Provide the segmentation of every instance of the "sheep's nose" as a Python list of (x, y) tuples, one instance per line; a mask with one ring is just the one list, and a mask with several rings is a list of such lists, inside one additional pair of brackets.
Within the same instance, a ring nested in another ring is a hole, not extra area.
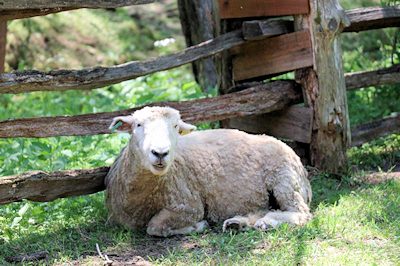
[(169, 151), (159, 152), (153, 149), (152, 151), (151, 149), (151, 153), (155, 156), (160, 159), (162, 159), (168, 155), (169, 153)]

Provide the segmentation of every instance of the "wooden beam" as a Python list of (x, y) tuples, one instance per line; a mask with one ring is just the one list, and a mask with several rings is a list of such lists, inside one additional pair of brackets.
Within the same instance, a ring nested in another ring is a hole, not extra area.
[(233, 51), (234, 56), (233, 61), (233, 76), (234, 80), (238, 81), (271, 74), (282, 73), (305, 67), (312, 66), (313, 62), (312, 47), (309, 33), (305, 31), (301, 31), (283, 35), (264, 40), (252, 42), (243, 45)]
[(34, 9), (14, 10), (0, 10), (0, 17), (5, 20), (11, 20), (28, 18), (36, 16), (42, 16), (50, 14), (55, 13), (72, 10), (77, 9), (75, 8), (65, 8), (57, 7), (59, 8), (54, 8)]
[(371, 71), (362, 72), (348, 73), (345, 75), (346, 85), (347, 90), (352, 90), (372, 86), (377, 86), (393, 84), (400, 84), (400, 63), (387, 68)]
[[(295, 83), (290, 81), (278, 81), (273, 83), (264, 84), (238, 92), (234, 93), (210, 98), (179, 102), (164, 102), (150, 104), (153, 106), (170, 106), (179, 110), (184, 120), (192, 123), (221, 120), (233, 117), (261, 114), (279, 110), (289, 105), (301, 102), (302, 97), (300, 92)], [(80, 135), (85, 135), (106, 134), (110, 133), (108, 127), (113, 117), (123, 115), (127, 115), (142, 107), (114, 112), (89, 114), (74, 116), (31, 118), (9, 120), (0, 122), (0, 138), (27, 137), (73, 136)]]
[[(178, 6), (181, 25), (184, 36), (188, 47), (195, 45), (214, 38), (217, 30), (215, 26), (217, 19), (216, 8), (213, 8), (216, 4), (214, 0), (204, 0), (200, 1), (186, 0), (178, 0)], [(218, 75), (216, 66), (213, 58), (208, 58), (195, 61), (192, 64), (193, 73), (198, 84), (199, 84), (203, 91), (209, 93), (218, 86)]]
[(145, 4), (154, 2), (154, 0), (2, 0), (0, 3), (0, 10), (16, 10), (37, 9), (60, 8), (114, 8), (126, 6), (133, 5)]
[(48, 173), (41, 171), (34, 171), (12, 176), (0, 177), (0, 204), (4, 204), (17, 201), (24, 199), (43, 202), (46, 201), (51, 201), (55, 199), (73, 196), (84, 195), (94, 193), (105, 189), (104, 179), (110, 167), (100, 167), (100, 168), (84, 170), (71, 170)]
[(300, 14), (307, 14), (309, 11), (309, 7), (308, 0), (218, 0), (219, 4), (219, 10), (221, 19), (255, 17), (278, 16)]
[(282, 110), (260, 115), (243, 118), (230, 119), (226, 125), (231, 128), (236, 128), (247, 132), (259, 134), (268, 134), (280, 138), (292, 140), (304, 143), (311, 143), (312, 110), (310, 108), (298, 106), (292, 106)]
[(111, 67), (102, 67), (88, 68), (80, 70), (57, 70), (48, 72), (32, 71), (15, 72), (0, 74), (0, 93), (17, 93), (37, 91), (56, 91), (73, 90), (92, 89), (102, 87), (157, 72), (177, 67), (195, 61), (199, 59), (208, 57), (225, 50), (247, 42), (243, 39), (241, 30), (231, 32), (227, 33), (216, 38), (188, 48), (180, 52), (142, 62), (135, 61)]
[(366, 8), (359, 8), (346, 11), (347, 16), (350, 20), (350, 25), (344, 28), (344, 32), (356, 32), (368, 30), (378, 29), (388, 27), (400, 27), (400, 7), (370, 7)]
[(0, 73), (3, 73), (5, 70), (5, 65), (6, 59), (5, 61), (6, 55), (7, 37), (7, 21), (2, 18), (0, 20)]
[(380, 137), (395, 133), (400, 133), (400, 113), (395, 116), (389, 117), (379, 120), (360, 125), (352, 129), (352, 146), (358, 146), (364, 143)]
[(294, 28), (293, 21), (285, 20), (266, 20), (262, 21), (258, 20), (252, 21), (244, 21), (242, 26), (243, 34), (244, 39), (249, 40), (259, 40), (266, 37), (272, 37), (284, 34), (293, 32)]

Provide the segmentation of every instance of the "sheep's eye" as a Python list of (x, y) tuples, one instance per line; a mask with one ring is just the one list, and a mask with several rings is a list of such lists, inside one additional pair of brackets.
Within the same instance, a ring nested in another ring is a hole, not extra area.
[(141, 127), (143, 125), (141, 124), (137, 124), (137, 127)]

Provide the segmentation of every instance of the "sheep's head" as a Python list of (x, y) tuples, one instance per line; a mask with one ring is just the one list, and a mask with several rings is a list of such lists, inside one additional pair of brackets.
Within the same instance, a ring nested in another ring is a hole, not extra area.
[(179, 111), (169, 107), (145, 107), (128, 116), (115, 117), (110, 126), (112, 129), (117, 123), (121, 123), (117, 130), (118, 132), (127, 132), (131, 133), (130, 148), (140, 160), (143, 167), (156, 175), (162, 175), (166, 173), (173, 162), (177, 145), (179, 135), (187, 134), (196, 129), (196, 127), (182, 121), (180, 115)]

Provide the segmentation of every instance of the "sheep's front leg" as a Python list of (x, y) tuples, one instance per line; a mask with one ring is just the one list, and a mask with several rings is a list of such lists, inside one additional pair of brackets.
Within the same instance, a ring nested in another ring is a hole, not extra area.
[(281, 210), (272, 211), (268, 212), (265, 216), (259, 219), (255, 222), (254, 227), (261, 230), (267, 230), (278, 226), (284, 223), (295, 225), (303, 225), (307, 222), (312, 218), (309, 208), (303, 197), (298, 192), (289, 190), (283, 193), (275, 192), (275, 195), (280, 206)]
[(162, 210), (156, 215), (151, 219), (147, 227), (147, 233), (150, 235), (164, 237), (175, 235), (189, 234), (195, 232), (202, 232), (208, 227), (208, 223), (205, 220), (199, 221), (203, 216), (203, 211), (197, 211), (189, 207), (183, 206), (182, 205), (175, 208), (171, 209), (166, 208)]

